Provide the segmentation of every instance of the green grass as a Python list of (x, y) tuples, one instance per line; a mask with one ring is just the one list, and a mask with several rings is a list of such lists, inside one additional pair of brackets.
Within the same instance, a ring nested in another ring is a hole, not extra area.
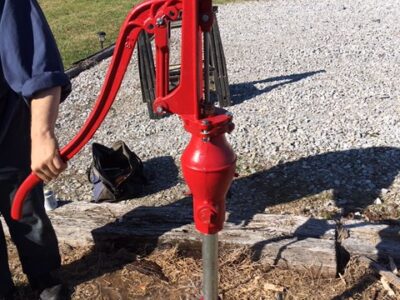
[[(120, 28), (125, 18), (132, 7), (140, 1), (136, 0), (38, 0), (41, 6), (53, 32), (62, 56), (66, 70), (75, 62), (91, 55), (100, 50), (100, 46), (96, 32), (102, 31), (106, 32), (107, 36), (104, 45), (106, 47), (114, 43), (119, 33)], [(236, 1), (234, 0), (217, 0), (213, 4), (219, 4)]]
[(137, 1), (133, 0), (50, 0), (38, 0), (41, 6), (53, 32), (62, 56), (65, 67), (69, 68), (74, 62), (84, 58), (100, 50), (100, 46), (96, 32), (103, 31), (107, 33), (106, 40), (104, 44), (105, 47), (115, 42), (122, 24), (129, 11)]

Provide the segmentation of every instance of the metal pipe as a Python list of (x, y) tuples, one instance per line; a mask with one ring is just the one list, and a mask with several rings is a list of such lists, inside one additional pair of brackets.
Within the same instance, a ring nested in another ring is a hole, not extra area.
[(202, 251), (203, 271), (203, 300), (218, 300), (218, 233), (215, 234), (203, 235)]

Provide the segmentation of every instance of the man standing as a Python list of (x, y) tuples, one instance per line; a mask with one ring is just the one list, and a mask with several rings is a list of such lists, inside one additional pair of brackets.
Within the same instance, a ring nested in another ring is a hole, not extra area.
[[(51, 274), (60, 267), (60, 257), (56, 235), (44, 208), (43, 186), (36, 187), (27, 198), (24, 205), (22, 219), (18, 222), (10, 218), (11, 201), (18, 187), (32, 170), (45, 182), (55, 179), (66, 167), (66, 163), (61, 160), (54, 131), (60, 101), (66, 98), (70, 90), (70, 82), (64, 71), (59, 52), (51, 31), (36, 0), (0, 0), (0, 201), (0, 211), (9, 228), (12, 239), (17, 248), (22, 266), (33, 289), (38, 291), (41, 299), (63, 299), (63, 285)], [(7, 248), (3, 230), (0, 223), (0, 299), (13, 299), (14, 286), (8, 264)]]

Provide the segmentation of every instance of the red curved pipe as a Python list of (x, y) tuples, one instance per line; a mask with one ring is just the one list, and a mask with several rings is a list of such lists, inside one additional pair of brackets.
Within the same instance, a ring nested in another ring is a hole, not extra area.
[[(137, 41), (138, 35), (143, 28), (145, 21), (154, 16), (154, 11), (161, 6), (165, 5), (166, 1), (147, 1), (142, 3), (131, 10), (122, 27), (116, 44), (111, 63), (108, 69), (102, 89), (95, 103), (93, 110), (81, 129), (77, 134), (60, 152), (61, 158), (65, 161), (70, 160), (75, 154), (79, 152), (86, 143), (90, 140), (105, 118), (110, 108), (114, 101), (127, 68)], [(37, 175), (32, 172), (23, 182), (15, 194), (11, 210), (11, 217), (16, 220), (21, 219), (22, 215), (23, 204), (28, 193), (41, 181)]]

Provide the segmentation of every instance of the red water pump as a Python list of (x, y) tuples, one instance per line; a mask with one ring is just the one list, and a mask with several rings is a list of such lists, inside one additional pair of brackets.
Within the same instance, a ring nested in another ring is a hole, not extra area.
[[(91, 113), (79, 132), (61, 151), (62, 158), (66, 161), (70, 160), (92, 137), (106, 116), (114, 100), (119, 89), (141, 31), (143, 30), (154, 37), (156, 53), (156, 98), (153, 104), (153, 111), (158, 114), (178, 114), (182, 119), (185, 129), (192, 135), (190, 143), (184, 151), (181, 159), (183, 174), (193, 196), (193, 214), (197, 230), (203, 234), (203, 296), (206, 300), (218, 298), (217, 256), (218, 242), (217, 233), (222, 229), (225, 216), (225, 198), (235, 172), (236, 157), (225, 137), (225, 133), (229, 133), (233, 130), (232, 115), (222, 108), (215, 107), (210, 99), (208, 83), (209, 67), (209, 44), (204, 42), (211, 29), (214, 15), (211, 0), (149, 0), (138, 5), (131, 10), (121, 29), (107, 74), (99, 96)], [(169, 70), (169, 53), (170, 23), (182, 19), (180, 82), (176, 87), (170, 89)], [(11, 213), (12, 217), (17, 220), (22, 217), (24, 198), (40, 180), (33, 172), (24, 182), (15, 195)]]

